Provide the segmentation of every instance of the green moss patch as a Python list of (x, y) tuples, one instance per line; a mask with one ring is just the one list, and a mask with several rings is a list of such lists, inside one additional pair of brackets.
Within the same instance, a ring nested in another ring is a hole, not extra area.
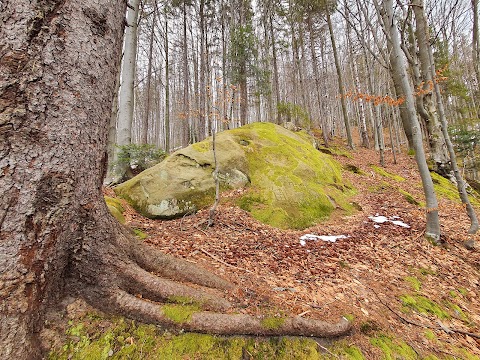
[(343, 182), (341, 174), (342, 169), (339, 163), (329, 156), (323, 154), (314, 148), (311, 141), (270, 123), (256, 123), (229, 131), (231, 135), (239, 139), (248, 140), (248, 145), (244, 145), (251, 185), (246, 194), (237, 202), (241, 207), (250, 212), (257, 219), (264, 223), (280, 228), (303, 229), (328, 218), (336, 210), (340, 210), (346, 213), (352, 213), (355, 209), (347, 200), (354, 192), (351, 186)]
[(410, 309), (417, 312), (429, 315), (432, 315), (440, 319), (449, 319), (450, 317), (449, 313), (446, 311), (439, 305), (433, 301), (423, 296), (419, 295), (403, 295), (400, 298), (406, 312), (409, 308)]
[(436, 341), (437, 339), (437, 337), (433, 331), (429, 329), (427, 329), (424, 334), (426, 339), (430, 340), (431, 341)]
[(419, 270), (420, 274), (425, 276), (428, 275), (433, 275), (433, 276), (437, 275), (436, 271), (430, 268), (420, 268)]
[(421, 288), (421, 283), (418, 279), (414, 277), (409, 276), (404, 279), (404, 280), (411, 285), (411, 286), (415, 291), (419, 291)]
[(390, 337), (386, 335), (381, 334), (376, 337), (369, 340), (372, 345), (379, 348), (382, 352), (385, 360), (394, 360), (398, 359), (407, 360), (415, 360), (419, 359), (417, 353), (407, 344), (402, 340), (397, 340)]
[[(176, 335), (166, 332), (154, 325), (145, 325), (122, 319), (85, 318), (75, 323), (71, 323), (67, 332), (68, 341), (60, 348), (52, 350), (47, 359), (51, 360), (110, 359), (118, 360), (127, 359), (142, 359), (151, 360), (155, 359), (170, 360), (198, 359), (207, 360), (236, 360), (245, 358), (271, 360), (315, 360), (328, 358), (321, 353), (316, 342), (310, 339), (283, 337), (279, 338), (223, 337), (201, 334), (187, 333)], [(345, 345), (331, 350), (339, 354), (356, 354), (344, 358), (357, 360), (362, 358), (358, 356), (359, 350), (352, 346)]]
[(331, 146), (327, 147), (323, 146), (319, 146), (318, 149), (321, 152), (325, 154), (339, 156), (345, 157), (350, 159), (354, 159), (351, 153), (344, 148), (335, 146)]
[(285, 318), (277, 317), (267, 317), (263, 319), (262, 319), (261, 323), (264, 328), (271, 330), (280, 328), (284, 323), (285, 322)]
[(365, 175), (367, 174), (358, 167), (352, 164), (346, 164), (345, 166), (344, 164), (344, 169), (353, 173), (360, 175)]
[(121, 202), (121, 200), (112, 197), (104, 196), (104, 201), (105, 199), (106, 204), (112, 206), (116, 208), (122, 213), (125, 211)]
[[(460, 196), (459, 196), (457, 187), (451, 182), (449, 180), (434, 172), (430, 172), (434, 186), (435, 191), (437, 195), (450, 200), (457, 202), (461, 202)], [(469, 196), (469, 199), (472, 205), (480, 206), (480, 202), (476, 197)]]
[(134, 228), (132, 229), (136, 237), (137, 237), (141, 240), (143, 240), (147, 238), (149, 236), (141, 230), (139, 229)]
[(120, 200), (115, 198), (105, 196), (104, 199), (110, 212), (120, 223), (125, 224), (125, 219), (123, 215), (124, 209), (122, 205)]
[(125, 219), (122, 213), (122, 212), (119, 211), (118, 208), (115, 207), (107, 204), (107, 206), (110, 212), (117, 220), (119, 222), (122, 224), (125, 224)]
[(193, 314), (200, 311), (200, 307), (197, 305), (190, 305), (172, 304), (168, 304), (161, 307), (164, 315), (171, 320), (176, 323), (183, 323), (188, 322)]
[(409, 203), (417, 206), (421, 206), (422, 204), (418, 201), (409, 193), (401, 189), (398, 189), (399, 192), (404, 196), (405, 200)]
[(405, 178), (395, 174), (393, 174), (387, 171), (383, 168), (375, 165), (371, 165), (372, 169), (378, 174), (384, 177), (394, 180), (398, 182), (404, 182), (405, 180)]

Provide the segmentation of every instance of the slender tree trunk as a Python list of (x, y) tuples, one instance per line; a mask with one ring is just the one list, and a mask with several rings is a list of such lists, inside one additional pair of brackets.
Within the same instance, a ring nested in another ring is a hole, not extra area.
[[(116, 141), (118, 146), (123, 146), (131, 144), (132, 134), (132, 127), (134, 115), (134, 83), (136, 72), (137, 36), (137, 26), (139, 10), (139, 0), (133, 0), (127, 11), (127, 26), (125, 29), (124, 46), (124, 51), (121, 74), (121, 79), (119, 99), (119, 104), (117, 128)], [(126, 172), (127, 168), (125, 167), (115, 169), (114, 172), (118, 178), (122, 178)]]
[[(272, 52), (273, 73), (274, 85), (275, 97), (277, 107), (281, 101), (280, 95), (279, 76), (277, 58), (276, 42), (275, 39), (273, 21), (273, 10), (271, 10), (269, 21), (269, 27), (271, 40)], [(277, 112), (275, 119), (275, 123), (280, 124), (280, 119)]]
[(165, 117), (164, 121), (165, 133), (165, 151), (167, 154), (170, 150), (171, 143), (170, 134), (170, 85), (169, 62), (169, 38), (168, 33), (169, 35), (168, 22), (168, 16), (169, 15), (165, 14), (165, 40), (164, 44), (165, 54)]
[(187, 9), (186, 0), (183, 3), (183, 35), (182, 39), (183, 43), (183, 104), (184, 119), (183, 129), (183, 146), (187, 146), (192, 140), (192, 128), (190, 112), (190, 100), (189, 87), (190, 83), (189, 68), (188, 52), (187, 31)]
[(150, 115), (151, 113), (150, 105), (151, 101), (151, 82), (153, 62), (153, 47), (155, 39), (156, 19), (156, 14), (157, 12), (155, 8), (153, 15), (152, 23), (150, 31), (149, 47), (148, 56), (147, 74), (146, 83), (146, 95), (145, 118), (143, 124), (144, 124), (143, 128), (140, 142), (143, 144), (148, 144), (148, 136), (149, 132), (152, 127)]
[(103, 184), (108, 185), (114, 183), (117, 181), (115, 172), (113, 168), (114, 165), (117, 160), (116, 155), (117, 154), (116, 149), (117, 124), (118, 116), (118, 111), (119, 101), (118, 97), (120, 86), (120, 77), (121, 73), (120, 69), (119, 69), (115, 85), (115, 95), (113, 100), (111, 117), (110, 118), (108, 138), (108, 148), (107, 152), (108, 162), (107, 174)]
[(479, 92), (478, 88), (480, 88), (480, 63), (479, 65), (480, 57), (480, 52), (479, 29), (479, 22), (478, 17), (479, 19), (478, 8), (479, 0), (471, 0), (472, 5), (473, 17), (472, 45), (472, 57), (473, 63), (477, 84), (477, 91), (476, 96), (478, 100), (478, 96)]
[(399, 84), (405, 96), (405, 102), (403, 105), (408, 113), (408, 117), (412, 132), (416, 160), (419, 170), (426, 199), (426, 222), (426, 237), (430, 239), (436, 243), (440, 243), (440, 227), (438, 211), (438, 204), (434, 188), (432, 179), (430, 175), (424, 152), (420, 126), (415, 109), (415, 102), (412, 90), (409, 83), (400, 43), (400, 38), (395, 17), (393, 11), (393, 0), (383, 0), (384, 19), (383, 23), (387, 26), (386, 32), (388, 33), (392, 48), (391, 61), (392, 71), (396, 73), (396, 77), (400, 82)]
[[(457, 160), (453, 145), (447, 130), (448, 126), (441, 94), (440, 88), (437, 82), (434, 80), (433, 85), (439, 113), (439, 120), (441, 124), (441, 128), (444, 136), (449, 154), (452, 169), (454, 174), (455, 180), (460, 197), (464, 205), (471, 224), (468, 234), (475, 234), (479, 228), (479, 223), (475, 212), (469, 200), (466, 190), (466, 183), (461, 174), (457, 164)], [(427, 51), (429, 58), (429, 67), (433, 78), (436, 74), (433, 54), (431, 46), (428, 46)], [(422, 7), (422, 13), (424, 10)]]
[[(369, 148), (370, 146), (366, 121), (365, 107), (362, 99), (358, 102), (359, 110), (359, 123), (361, 142), (361, 147)], [(356, 91), (362, 92), (361, 90), (359, 74), (357, 63), (357, 60), (352, 58), (352, 64), (354, 80)]]
[(310, 46), (313, 70), (314, 74), (317, 100), (319, 109), (320, 124), (322, 132), (322, 136), (325, 146), (328, 147), (328, 137), (327, 122), (321, 111), (322, 104), (321, 87), (320, 82), (320, 78), (318, 66), (318, 61), (315, 49), (315, 40), (312, 22), (311, 14), (308, 14), (307, 19), (307, 24), (310, 40)]
[(430, 46), (429, 31), (427, 22), (423, 7), (423, 0), (413, 0), (412, 2), (416, 25), (415, 34), (417, 41), (421, 72), (423, 82), (422, 103), (425, 113), (429, 117), (425, 118), (426, 127), (428, 132), (427, 136), (430, 146), (431, 152), (431, 156), (435, 164), (435, 171), (446, 177), (451, 177), (452, 170), (449, 162), (449, 158), (446, 144), (446, 140), (442, 132), (441, 125), (439, 120), (436, 106), (433, 96), (435, 78), (431, 71), (432, 67), (428, 54)]
[(337, 74), (338, 80), (338, 84), (340, 96), (342, 111), (347, 138), (348, 146), (353, 149), (354, 147), (351, 132), (350, 124), (347, 111), (343, 81), (342, 71), (338, 54), (330, 14), (327, 10), (326, 15), (330, 36), (334, 57)]
[(206, 95), (206, 47), (205, 49), (206, 39), (205, 9), (205, 0), (200, 0), (199, 14), (200, 20), (200, 63), (199, 86), (199, 127), (198, 140), (202, 141), (205, 137), (206, 121), (206, 108), (205, 110)]
[[(399, 106), (399, 111), (400, 119), (402, 122), (402, 126), (406, 136), (408, 143), (408, 148), (409, 152), (414, 152), (414, 144), (412, 128), (410, 123), (409, 114), (405, 106)], [(397, 99), (401, 99), (405, 98), (405, 94), (402, 85), (402, 80), (397, 72), (391, 70), (390, 72), (392, 80), (394, 92)], [(387, 42), (387, 47), (389, 48), (390, 56), (390, 61), (392, 61), (392, 51), (390, 42)]]

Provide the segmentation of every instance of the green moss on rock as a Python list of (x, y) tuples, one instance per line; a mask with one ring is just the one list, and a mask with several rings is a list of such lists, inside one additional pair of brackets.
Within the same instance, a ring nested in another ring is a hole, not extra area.
[(136, 237), (137, 237), (141, 240), (143, 240), (147, 238), (149, 236), (141, 230), (139, 229), (134, 228), (132, 229)]
[(104, 197), (106, 204), (117, 208), (122, 214), (125, 210), (121, 202), (119, 199), (107, 196), (104, 196)]
[(418, 201), (409, 193), (401, 189), (398, 189), (399, 192), (404, 196), (405, 200), (409, 203), (417, 206), (421, 206), (422, 204)]
[[(457, 202), (461, 202), (460, 196), (459, 196), (457, 187), (451, 182), (449, 180), (434, 172), (430, 172), (434, 186), (435, 191), (437, 195), (450, 200)], [(472, 205), (480, 206), (480, 202), (476, 197), (469, 196), (469, 199)]]
[(125, 224), (125, 219), (123, 215), (124, 209), (122, 205), (120, 200), (115, 198), (105, 196), (104, 199), (110, 212), (120, 223)]
[[(354, 192), (352, 187), (342, 180), (342, 167), (332, 157), (321, 153), (313, 146), (314, 140), (307, 133), (297, 134), (271, 123), (254, 123), (240, 128), (218, 133), (216, 144), (222, 190), (249, 185), (245, 194), (238, 200), (238, 204), (262, 222), (280, 228), (303, 229), (326, 219), (336, 210), (349, 215), (354, 211), (354, 206), (347, 201)], [(115, 189), (116, 193), (126, 199), (142, 214), (149, 217), (169, 218), (181, 216), (212, 204), (214, 199), (213, 162), (213, 154), (211, 150), (211, 138), (202, 142), (178, 151), (160, 164), (143, 172)]]
[(279, 228), (303, 229), (328, 218), (336, 209), (349, 213), (353, 212), (353, 207), (348, 201), (348, 197), (353, 194), (353, 189), (342, 181), (341, 166), (331, 157), (321, 153), (305, 138), (270, 123), (258, 123), (231, 130), (232, 135), (242, 139), (249, 139), (245, 150), (251, 184), (247, 192), (239, 201), (240, 206), (250, 212), (260, 221)]
[(107, 204), (107, 206), (110, 212), (117, 220), (119, 222), (122, 224), (125, 224), (125, 219), (122, 213), (122, 212), (119, 211), (118, 208)]

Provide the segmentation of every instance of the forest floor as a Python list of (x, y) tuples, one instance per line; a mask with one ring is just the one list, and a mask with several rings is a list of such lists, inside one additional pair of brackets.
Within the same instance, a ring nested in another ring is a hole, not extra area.
[[(280, 230), (261, 223), (233, 204), (240, 190), (224, 194), (216, 213), (214, 226), (207, 227), (208, 209), (180, 219), (164, 221), (146, 219), (128, 207), (125, 214), (127, 225), (148, 235), (143, 241), (164, 251), (204, 267), (236, 284), (237, 288), (229, 297), (245, 313), (275, 316), (294, 315), (336, 322), (342, 315), (354, 320), (354, 330), (343, 342), (360, 350), (365, 359), (398, 359), (423, 358), (480, 359), (480, 249), (467, 250), (463, 243), (469, 240), (480, 242), (479, 236), (468, 235), (469, 221), (460, 201), (439, 196), (439, 208), (444, 246), (434, 246), (424, 238), (425, 209), (414, 201), (423, 202), (421, 182), (414, 160), (410, 156), (397, 154), (397, 164), (393, 164), (392, 153), (387, 151), (385, 173), (375, 168), (378, 163), (378, 155), (375, 151), (358, 148), (348, 156), (334, 156), (345, 168), (344, 177), (358, 192), (352, 199), (360, 209), (351, 216), (335, 215), (328, 221), (302, 231)], [(318, 240), (299, 241), (304, 234), (346, 236), (333, 242)], [(357, 358), (330, 351), (327, 345), (319, 346), (334, 358)], [(374, 222), (371, 216), (384, 216), (389, 220), (382, 223)]]

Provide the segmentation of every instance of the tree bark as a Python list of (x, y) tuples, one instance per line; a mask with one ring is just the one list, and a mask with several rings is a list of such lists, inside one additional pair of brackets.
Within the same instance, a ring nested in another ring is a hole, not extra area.
[[(122, 0), (38, 2), (24, 0), (2, 2), (0, 37), (3, 41), (0, 50), (0, 189), (3, 197), (0, 206), (0, 359), (38, 359), (43, 355), (37, 336), (44, 322), (44, 313), (66, 295), (80, 296), (99, 309), (176, 328), (222, 334), (291, 334), (313, 336), (337, 336), (349, 331), (350, 323), (343, 320), (333, 325), (318, 320), (286, 319), (285, 324), (274, 330), (266, 329), (255, 317), (219, 314), (211, 311), (223, 311), (232, 306), (215, 292), (174, 282), (187, 281), (204, 287), (227, 289), (233, 287), (230, 283), (183, 260), (173, 258), (140, 243), (109, 214), (101, 189), (106, 167), (108, 127), (121, 49), (126, 2)], [(173, 296), (188, 297), (203, 304), (203, 311), (193, 315), (191, 320), (181, 324), (170, 321), (159, 304), (145, 300), (166, 302)]]
[(141, 136), (141, 144), (148, 144), (149, 142), (148, 135), (153, 124), (151, 124), (152, 120), (150, 116), (151, 112), (151, 84), (153, 61), (153, 47), (155, 40), (156, 21), (157, 19), (156, 17), (157, 13), (156, 4), (154, 4), (155, 8), (152, 15), (153, 17), (151, 25), (150, 34), (148, 55), (148, 59), (146, 85), (146, 93), (145, 116)]
[[(112, 249), (111, 244), (117, 227), (108, 213), (101, 195), (101, 187), (106, 165), (106, 146), (109, 120), (121, 50), (125, 8), (124, 1), (82, 1), (34, 2), (21, 0), (4, 2), (2, 6), (0, 36), (2, 43), (0, 54), (0, 124), (1, 161), (0, 191), (3, 197), (0, 208), (0, 358), (5, 359), (32, 359), (40, 356), (40, 347), (34, 335), (39, 329), (44, 311), (65, 292), (67, 274), (79, 273), (88, 261), (92, 272), (108, 260), (98, 256), (88, 258), (88, 248), (95, 242), (105, 242), (105, 254)], [(86, 289), (95, 283), (91, 273), (83, 275)], [(78, 260), (80, 256), (89, 259), (82, 265)]]
[(392, 50), (390, 58), (391, 62), (392, 72), (395, 73), (394, 77), (399, 81), (399, 85), (405, 97), (405, 102), (402, 106), (405, 108), (411, 128), (415, 153), (415, 157), (422, 181), (423, 188), (426, 199), (426, 237), (430, 239), (436, 243), (440, 243), (440, 227), (438, 211), (438, 204), (432, 181), (426, 161), (419, 121), (415, 109), (415, 103), (412, 90), (408, 81), (408, 78), (400, 44), (400, 39), (396, 20), (393, 11), (393, 0), (385, 0), (383, 3), (382, 15), (385, 17), (383, 22), (387, 28), (385, 30), (388, 35)]
[(199, 123), (198, 125), (199, 131), (197, 135), (199, 141), (205, 139), (206, 125), (206, 110), (205, 106), (206, 100), (206, 47), (206, 35), (205, 12), (205, 0), (200, 0), (199, 10), (200, 24), (200, 62), (199, 85), (199, 94), (196, 95), (199, 96), (199, 110), (198, 119)]
[(331, 41), (334, 57), (338, 80), (338, 84), (340, 96), (342, 111), (344, 122), (347, 138), (348, 146), (352, 149), (354, 148), (348, 116), (346, 105), (344, 88), (343, 81), (342, 71), (340, 66), (340, 62), (336, 45), (331, 18), (328, 10), (326, 13), (327, 22), (329, 30)]
[[(281, 103), (280, 94), (279, 75), (277, 59), (276, 40), (274, 33), (273, 19), (274, 15), (274, 9), (271, 8), (269, 18), (269, 28), (271, 40), (272, 52), (273, 73), (274, 87), (277, 108), (280, 101)], [(277, 111), (274, 123), (279, 124), (280, 122), (280, 118)]]
[(134, 110), (134, 84), (136, 64), (137, 44), (137, 25), (139, 9), (139, 0), (133, 0), (127, 12), (127, 26), (125, 30), (124, 49), (124, 54), (122, 63), (120, 92), (119, 99), (119, 109), (117, 129), (117, 145), (129, 145), (131, 142), (131, 135)]
[(165, 62), (165, 116), (164, 120), (165, 136), (164, 148), (166, 153), (169, 153), (170, 149), (171, 140), (170, 135), (170, 81), (169, 56), (169, 47), (168, 24), (168, 15), (166, 12), (165, 17), (165, 36), (164, 40)]
[(320, 119), (319, 121), (322, 132), (322, 137), (325, 145), (327, 148), (329, 144), (328, 139), (328, 133), (327, 122), (321, 111), (322, 105), (322, 99), (320, 81), (320, 77), (318, 67), (318, 61), (315, 49), (315, 35), (313, 29), (312, 22), (312, 18), (311, 14), (307, 14), (307, 25), (309, 33), (312, 64), (314, 74), (317, 100), (319, 109), (319, 115)]
[(422, 100), (421, 105), (424, 111), (420, 111), (425, 121), (428, 141), (430, 145), (431, 157), (435, 165), (434, 170), (443, 176), (451, 178), (452, 170), (449, 161), (449, 155), (447, 150), (446, 141), (441, 128), (441, 123), (438, 118), (437, 110), (433, 95), (434, 89), (434, 81), (436, 81), (431, 71), (432, 65), (429, 58), (430, 39), (429, 38), (429, 30), (423, 7), (423, 0), (413, 0), (412, 5), (413, 11), (415, 15), (415, 36), (417, 40), (418, 52), (418, 57), (420, 61), (421, 74), (423, 83), (422, 92), (419, 96)]

